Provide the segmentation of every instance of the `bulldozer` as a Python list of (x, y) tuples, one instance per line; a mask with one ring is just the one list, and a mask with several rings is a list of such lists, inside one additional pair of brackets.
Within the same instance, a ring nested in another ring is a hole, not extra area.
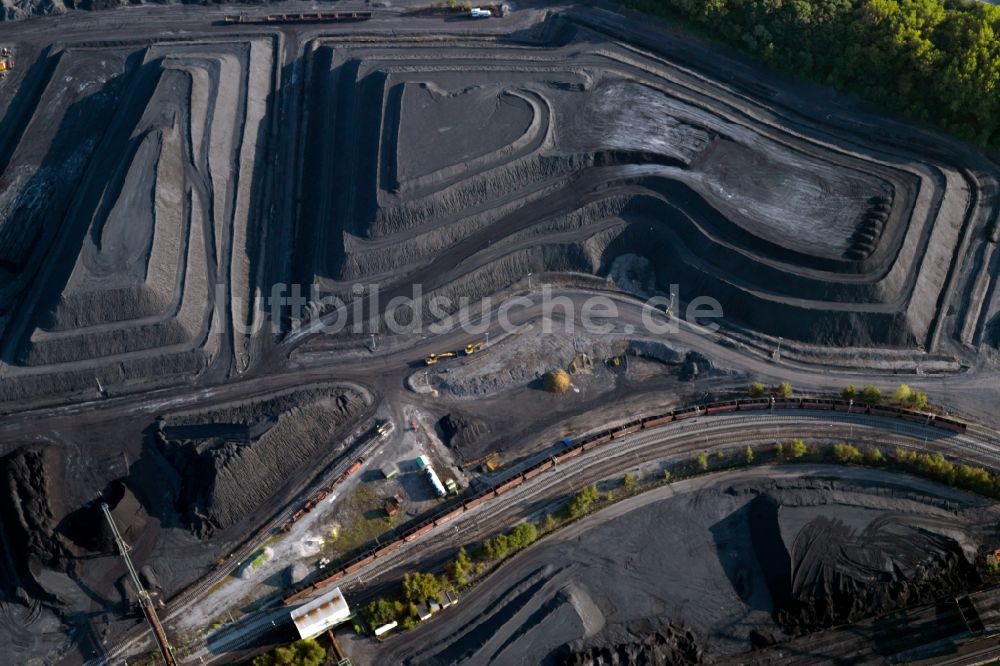
[(452, 358), (458, 355), (454, 352), (445, 352), (438, 354), (431, 354), (425, 358), (425, 365), (432, 365), (437, 364), (440, 360), (448, 358)]

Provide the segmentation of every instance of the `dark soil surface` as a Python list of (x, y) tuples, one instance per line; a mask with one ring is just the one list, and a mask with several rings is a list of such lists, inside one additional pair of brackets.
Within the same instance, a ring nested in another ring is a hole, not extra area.
[(417, 664), (618, 663), (692, 663), (737, 654), (802, 633), (946, 598), (979, 583), (971, 563), (981, 539), (992, 533), (995, 510), (979, 499), (907, 477), (884, 474), (837, 478), (816, 472), (766, 481), (767, 473), (753, 472), (697, 483), (694, 491), (684, 481), (667, 490), (625, 501), (556, 534), (504, 566), (444, 617), (389, 640), (377, 654), (393, 663)]

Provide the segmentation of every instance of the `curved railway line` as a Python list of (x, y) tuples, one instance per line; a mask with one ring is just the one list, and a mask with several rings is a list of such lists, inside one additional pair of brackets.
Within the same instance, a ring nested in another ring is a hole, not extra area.
[[(697, 452), (737, 451), (748, 445), (760, 446), (791, 438), (826, 441), (847, 440), (853, 443), (942, 452), (971, 464), (990, 464), (1000, 453), (1000, 443), (994, 437), (981, 437), (979, 429), (949, 417), (937, 417), (916, 411), (855, 405), (839, 400), (800, 399), (772, 402), (765, 399), (720, 402), (649, 416), (578, 438), (566, 451), (514, 473), (497, 484), (446, 507), (345, 563), (334, 573), (297, 588), (283, 598), (284, 604), (300, 604), (335, 584), (348, 589), (382, 577), (411, 563), (489, 535), (527, 516), (524, 507), (557, 504), (578, 488), (649, 462), (688, 459)], [(206, 661), (240, 643), (267, 633), (287, 620), (287, 611), (267, 605), (259, 612), (211, 637), (212, 647), (192, 654)], [(231, 572), (227, 566), (174, 599), (166, 619), (175, 618)], [(302, 504), (297, 503), (283, 510), (260, 534), (279, 533)], [(339, 473), (338, 483), (367, 449), (362, 448), (345, 455), (329, 476)], [(137, 630), (108, 653), (111, 657), (121, 654), (144, 633)], [(239, 552), (247, 557), (260, 543), (246, 544)], [(427, 538), (436, 532), (444, 539)]]
[[(610, 456), (604, 453), (604, 461), (617, 459), (624, 448), (630, 450), (645, 443), (663, 439), (656, 430), (661, 427), (705, 416), (750, 412), (751, 416), (740, 416), (740, 432), (733, 437), (743, 445), (755, 442), (747, 436), (745, 426), (753, 422), (765, 423), (774, 418), (774, 412), (793, 410), (836, 413), (849, 419), (860, 419), (859, 428), (869, 420), (881, 427), (886, 419), (905, 435), (880, 436), (877, 441), (883, 444), (894, 442), (901, 446), (914, 447), (913, 439), (936, 440), (943, 432), (958, 436), (967, 431), (967, 424), (955, 419), (901, 408), (855, 405), (853, 401), (804, 398), (792, 400), (751, 399), (727, 401), (692, 407), (645, 417), (576, 440), (566, 451), (513, 474), (495, 486), (472, 495), (459, 504), (448, 506), (398, 535), (395, 539), (359, 555), (328, 576), (301, 587), (284, 598), (287, 604), (307, 599), (326, 587), (362, 570), (400, 548), (464, 514), (496, 498), (500, 497), (549, 470), (553, 470), (582, 454), (639, 432), (645, 433)], [(965, 436), (961, 441), (963, 458), (981, 463), (990, 455), (990, 447)], [(704, 446), (700, 438), (693, 446), (675, 453), (696, 451)], [(689, 438), (691, 430), (677, 432), (673, 438)], [(812, 434), (829, 436), (833, 433), (821, 431)], [(766, 437), (757, 441), (774, 441), (773, 437)], [(809, 436), (809, 432), (801, 432), (796, 436)], [(715, 446), (733, 443), (728, 441)]]

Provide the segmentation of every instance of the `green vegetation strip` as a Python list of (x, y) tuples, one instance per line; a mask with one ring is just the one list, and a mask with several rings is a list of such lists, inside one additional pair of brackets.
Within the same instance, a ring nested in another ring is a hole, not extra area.
[(923, 0), (619, 0), (623, 6), (684, 23), (763, 59), (770, 65), (823, 84), (832, 85), (917, 120), (931, 122), (963, 138), (994, 149), (1000, 148), (1000, 6), (979, 2)]

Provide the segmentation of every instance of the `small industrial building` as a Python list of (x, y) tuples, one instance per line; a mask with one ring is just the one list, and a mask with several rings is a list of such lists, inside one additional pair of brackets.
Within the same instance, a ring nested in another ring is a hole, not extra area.
[(290, 614), (301, 639), (313, 638), (331, 628), (348, 620), (351, 615), (350, 609), (339, 587), (298, 608), (292, 610)]

